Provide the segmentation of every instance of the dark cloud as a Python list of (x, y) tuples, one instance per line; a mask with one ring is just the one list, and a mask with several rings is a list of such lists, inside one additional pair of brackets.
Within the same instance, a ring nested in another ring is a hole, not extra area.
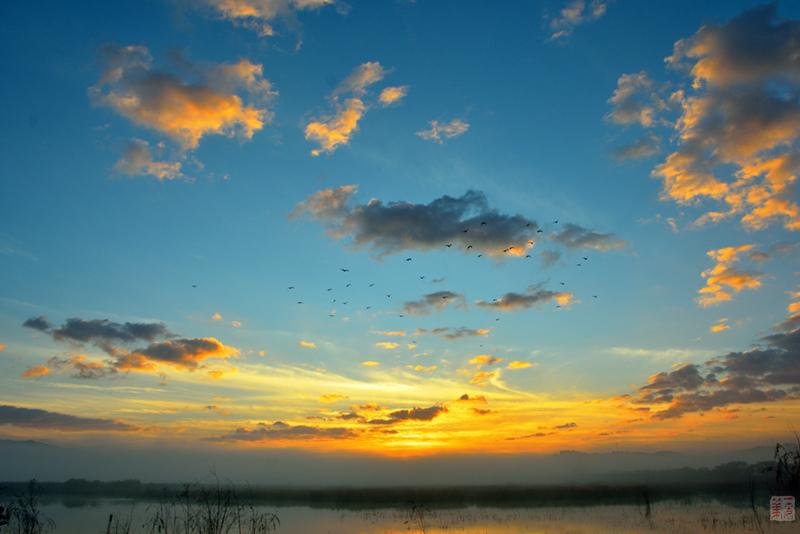
[(43, 410), (6, 405), (0, 405), (0, 425), (10, 425), (19, 427), (70, 432), (90, 431), (135, 431), (137, 427), (118, 421), (106, 419), (81, 417)]
[(341, 427), (324, 427), (304, 425), (291, 425), (281, 421), (270, 424), (260, 423), (254, 428), (237, 428), (234, 432), (218, 438), (213, 439), (217, 441), (263, 441), (286, 440), (343, 439), (353, 438), (357, 436), (355, 432), (349, 429)]
[(559, 305), (564, 306), (571, 304), (574, 300), (574, 296), (568, 292), (560, 292), (544, 289), (538, 285), (534, 285), (529, 287), (525, 293), (509, 292), (499, 298), (489, 302), (479, 300), (476, 303), (479, 307), (507, 312), (534, 307), (553, 301)]
[(553, 236), (553, 240), (566, 247), (572, 249), (591, 249), (603, 251), (622, 248), (626, 246), (625, 241), (618, 239), (614, 234), (606, 233), (598, 233), (575, 224), (571, 223), (567, 223), (562, 231), (558, 232)]
[(410, 315), (426, 315), (436, 311), (440, 311), (451, 305), (462, 308), (466, 306), (466, 302), (465, 297), (461, 294), (450, 291), (439, 291), (427, 294), (418, 300), (405, 302), (403, 306), (403, 311)]
[(442, 337), (448, 340), (456, 340), (464, 338), (485, 336), (489, 334), (490, 330), (485, 328), (477, 329), (466, 327), (438, 327), (430, 330), (424, 329), (418, 329), (415, 333), (415, 335), (423, 335), (428, 333)]
[(660, 150), (661, 139), (658, 135), (648, 132), (648, 133), (636, 139), (629, 144), (617, 147), (613, 149), (612, 154), (615, 159), (622, 160), (638, 159), (656, 155)]
[(28, 318), (23, 324), (24, 327), (30, 328), (44, 332), (49, 331), (52, 327), (48, 320), (43, 316)]
[[(92, 379), (110, 375), (120, 371), (155, 371), (159, 365), (164, 364), (183, 370), (196, 370), (205, 360), (228, 358), (238, 353), (237, 349), (225, 345), (215, 338), (178, 338), (162, 323), (119, 323), (104, 319), (91, 319), (71, 318), (59, 327), (52, 326), (43, 316), (27, 319), (23, 326), (50, 333), (54, 339), (80, 345), (93, 343), (112, 357), (103, 363), (86, 360), (85, 356), (51, 359), (47, 364), (57, 370), (72, 370), (74, 377)], [(137, 342), (150, 342), (145, 347), (129, 349), (125, 346)]]
[(399, 410), (391, 412), (386, 419), (373, 419), (368, 421), (369, 424), (377, 425), (392, 424), (408, 421), (430, 421), (448, 410), (444, 405), (434, 405), (427, 408), (416, 408)]
[(366, 204), (352, 204), (352, 199), (356, 192), (356, 186), (344, 186), (334, 189), (327, 189), (314, 194), (296, 207), (291, 216), (307, 214), (327, 225), (332, 235), (338, 238), (349, 238), (355, 247), (370, 246), (380, 257), (406, 250), (426, 250), (442, 248), (452, 242), (453, 248), (466, 252), (469, 245), (475, 250), (500, 256), (510, 246), (523, 250), (529, 247), (529, 241), (536, 239), (538, 226), (536, 222), (519, 215), (505, 215), (490, 207), (484, 193), (472, 190), (459, 197), (443, 196), (426, 204), (416, 204), (402, 201), (386, 203), (374, 198)]
[(553, 425), (553, 429), (558, 430), (567, 430), (577, 428), (578, 424), (574, 422), (571, 422), (563, 424), (554, 426)]
[(760, 343), (749, 351), (733, 352), (709, 360), (702, 364), (686, 364), (670, 372), (662, 372), (652, 376), (646, 385), (640, 388), (637, 396), (630, 399), (633, 404), (666, 405), (664, 409), (653, 413), (652, 417), (656, 419), (675, 418), (687, 413), (702, 412), (735, 404), (770, 402), (800, 397), (800, 329), (778, 333), (762, 338)]
[(57, 340), (67, 340), (85, 343), (94, 343), (101, 345), (112, 343), (129, 343), (137, 341), (152, 341), (159, 338), (170, 337), (172, 334), (163, 323), (118, 323), (105, 319), (86, 320), (78, 318), (69, 318), (63, 325), (52, 330), (52, 337)]

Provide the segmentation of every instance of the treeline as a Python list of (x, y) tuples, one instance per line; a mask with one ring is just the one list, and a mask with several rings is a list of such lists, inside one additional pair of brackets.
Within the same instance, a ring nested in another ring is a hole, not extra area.
[[(745, 501), (752, 498), (754, 492), (760, 495), (776, 491), (775, 462), (748, 464), (744, 462), (732, 462), (712, 468), (687, 468), (671, 470), (622, 472), (605, 475), (602, 480), (592, 484), (580, 485), (421, 487), (329, 488), (253, 487), (239, 489), (255, 502), (280, 506), (298, 505), (324, 508), (357, 509), (384, 507), (407, 507), (409, 503), (424, 503), (429, 506), (448, 507), (483, 506), (510, 507), (611, 504), (630, 503), (641, 499), (654, 500), (712, 497), (730, 501)], [(108, 482), (73, 479), (65, 482), (40, 482), (36, 484), (41, 495), (82, 498), (127, 498), (153, 501), (174, 498), (184, 493), (187, 485), (144, 483), (138, 480)], [(18, 493), (27, 486), (27, 482), (0, 482), (0, 495)]]

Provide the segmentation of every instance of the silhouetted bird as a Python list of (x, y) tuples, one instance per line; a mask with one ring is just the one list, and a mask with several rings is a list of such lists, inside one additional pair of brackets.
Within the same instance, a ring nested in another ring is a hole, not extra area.
[(555, 221), (552, 223), (557, 224), (558, 224), (558, 219), (555, 219), (557, 220), (553, 220)]
[(479, 224), (484, 225), (488, 224), (486, 223), (488, 222), (483, 221)]
[(477, 257), (480, 258), (484, 255), (482, 254), (478, 254)]
[(370, 282), (369, 287), (374, 287), (375, 283), (371, 283)]
[(404, 260), (407, 262), (409, 262), (413, 260), (411, 259), (413, 258), (409, 257)]
[(526, 254), (526, 258), (531, 258), (531, 255), (530, 254)]
[(593, 295), (593, 298), (597, 299), (599, 297), (597, 295)]
[(472, 249), (473, 247), (471, 244), (467, 246), (467, 250)]
[(426, 277), (423, 275), (418, 278), (421, 280), (422, 280)]
[(531, 223), (526, 223), (526, 227), (530, 227), (531, 225)]
[(368, 310), (371, 309), (371, 306), (366, 306), (367, 311)]
[(351, 283), (347, 283), (345, 287), (350, 287), (351, 285)]
[(297, 301), (297, 304), (303, 304), (303, 302), (301, 301)]
[(351, 270), (344, 268), (339, 269), (343, 272), (348, 272)]
[(588, 257), (583, 257), (584, 262), (585, 261), (588, 261)]
[(405, 316), (403, 314), (399, 314), (398, 317), (402, 318)]
[(560, 285), (564, 286), (566, 284), (564, 282), (560, 282)]
[(328, 288), (327, 290), (328, 292), (332, 291), (333, 288)]
[(295, 286), (290, 286), (286, 289), (291, 290), (295, 289)]
[(462, 233), (466, 233), (470, 230), (467, 228), (463, 230), (462, 229)]
[(452, 247), (452, 243), (449, 243), (445, 245), (448, 249), (449, 248)]
[(391, 298), (391, 294), (387, 294), (386, 296), (387, 298)]
[(581, 263), (577, 263), (576, 266), (579, 267), (583, 265)]
[(192, 284), (192, 288), (197, 288), (197, 285), (196, 284)]
[(342, 302), (342, 305), (347, 305), (347, 302)]
[(501, 319), (497, 318), (496, 317), (495, 321), (499, 321)]
[(446, 295), (442, 295), (441, 297), (442, 299), (446, 299), (449, 297)]
[(537, 229), (537, 233), (543, 233), (543, 230), (541, 229)]

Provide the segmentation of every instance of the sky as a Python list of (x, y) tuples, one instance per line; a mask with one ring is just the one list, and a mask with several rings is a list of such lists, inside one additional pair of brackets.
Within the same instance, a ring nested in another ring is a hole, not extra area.
[(150, 0), (138, 2), (3, 3), (0, 26), (2, 118), (0, 128), (0, 438), (77, 446), (158, 446), (233, 453), (352, 455), (373, 461), (486, 453), (511, 457), (565, 450), (703, 451), (768, 445), (790, 436), (800, 417), (800, 216), (796, 178), (800, 170), (800, 6), (791, 2), (579, 0), (506, 3), (410, 0)]

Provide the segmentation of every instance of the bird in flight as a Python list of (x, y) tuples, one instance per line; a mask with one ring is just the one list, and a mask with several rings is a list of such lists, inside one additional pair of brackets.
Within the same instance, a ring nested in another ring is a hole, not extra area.
[(351, 283), (347, 283), (345, 287), (350, 287), (351, 285)]
[(485, 221), (483, 221), (480, 223), (482, 226), (487, 225), (487, 222)]
[(375, 283), (371, 283), (370, 282), (369, 287), (374, 287)]
[(526, 254), (526, 258), (531, 258), (531, 255), (530, 254)]
[(559, 222), (557, 218), (556, 221), (555, 219), (553, 223), (555, 224), (559, 224), (557, 223)]
[(478, 254), (477, 257), (480, 258), (484, 255), (482, 254)]
[(391, 298), (391, 294), (387, 294), (386, 296), (387, 298)]
[(425, 277), (425, 275), (422, 275), (418, 277), (420, 278), (418, 279), (423, 280)]
[(341, 268), (341, 270), (340, 268), (341, 272), (348, 272), (351, 270), (346, 268)]
[(583, 257), (584, 262), (585, 261), (588, 261), (588, 257)]
[(411, 259), (413, 258), (409, 257), (404, 260), (407, 262), (409, 262), (413, 260)]
[(566, 284), (563, 282), (564, 281), (560, 282), (560, 285), (564, 286)]
[(332, 291), (333, 288), (328, 288), (327, 290), (328, 292)]
[(541, 229), (537, 229), (537, 233), (543, 233), (543, 230)]
[(342, 302), (342, 305), (347, 305), (347, 302)]
[(471, 244), (467, 246), (467, 250), (472, 249), (473, 247)]
[(467, 228), (463, 230), (462, 229), (462, 233), (468, 233), (469, 229)]
[(192, 288), (197, 288), (197, 285), (196, 284), (192, 284)]
[(286, 289), (291, 290), (295, 289), (295, 286), (290, 286)]
[(578, 267), (582, 266), (582, 263), (577, 263), (576, 266)]
[(368, 310), (371, 309), (371, 306), (366, 306), (367, 311)]
[(445, 245), (448, 249), (449, 248), (452, 247), (452, 243), (449, 243)]
[(597, 299), (599, 297), (597, 295), (593, 295), (593, 298)]
[(298, 306), (299, 305), (304, 303), (301, 301), (297, 301)]

